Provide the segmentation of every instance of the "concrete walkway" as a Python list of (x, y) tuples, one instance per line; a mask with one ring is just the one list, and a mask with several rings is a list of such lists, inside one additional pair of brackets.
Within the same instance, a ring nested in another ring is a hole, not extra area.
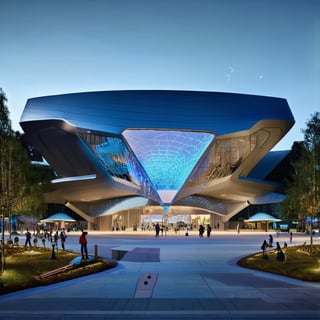
[[(99, 255), (111, 260), (113, 250), (123, 250), (128, 252), (114, 269), (87, 277), (50, 286), (37, 288), (0, 296), (0, 315), (2, 319), (144, 319), (257, 319), (320, 319), (320, 283), (310, 283), (242, 268), (236, 264), (239, 258), (259, 251), (263, 241), (269, 234), (249, 231), (238, 234), (234, 232), (214, 232), (210, 238), (199, 238), (197, 234), (191, 232), (189, 237), (168, 232), (166, 236), (155, 238), (153, 232), (128, 232), (107, 233), (88, 232), (89, 251), (92, 255), (97, 245)], [(69, 233), (65, 248), (79, 252), (78, 238), (79, 233)], [(294, 234), (292, 245), (310, 241), (308, 237)], [(282, 234), (278, 240), (274, 234), (275, 241), (290, 243), (288, 234)], [(319, 239), (315, 236), (314, 243), (319, 243)]]

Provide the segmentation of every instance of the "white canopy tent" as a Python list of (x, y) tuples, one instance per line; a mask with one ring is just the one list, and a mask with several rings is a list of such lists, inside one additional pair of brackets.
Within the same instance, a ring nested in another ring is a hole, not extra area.
[(260, 212), (258, 213), (257, 213), (248, 219), (244, 220), (247, 223), (265, 223), (266, 225), (266, 231), (268, 231), (268, 224), (271, 222), (279, 222), (282, 220), (277, 218), (276, 218), (273, 216), (266, 213)]
[(64, 213), (57, 213), (39, 221), (42, 223), (58, 223), (58, 225), (61, 229), (64, 228), (65, 228), (65, 223), (69, 223), (77, 221), (75, 220), (66, 214)]

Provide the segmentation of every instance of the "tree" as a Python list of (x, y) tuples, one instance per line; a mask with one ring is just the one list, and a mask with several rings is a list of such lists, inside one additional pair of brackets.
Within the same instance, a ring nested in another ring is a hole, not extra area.
[(303, 130), (304, 134), (304, 141), (308, 156), (306, 159), (308, 161), (309, 175), (303, 178), (308, 181), (308, 185), (309, 187), (306, 195), (308, 206), (307, 210), (310, 216), (310, 223), (311, 243), (312, 245), (312, 228), (313, 220), (319, 215), (320, 211), (320, 186), (319, 188), (320, 180), (320, 112), (315, 112), (307, 123), (307, 128)]
[(9, 112), (6, 104), (7, 100), (4, 93), (0, 88), (0, 157), (0, 203), (2, 211), (6, 211), (5, 213), (10, 215), (12, 210), (15, 214), (32, 212), (32, 214), (39, 213), (46, 208), (43, 198), (44, 190), (52, 179), (54, 177), (53, 170), (48, 167), (32, 164), (28, 155), (28, 150), (30, 150), (30, 145), (27, 144), (25, 137), (18, 132), (13, 132), (9, 116)]
[(299, 227), (303, 228), (303, 224), (302, 221), (305, 221), (306, 208), (303, 201), (300, 200), (305, 191), (306, 187), (303, 182), (306, 182), (303, 178), (306, 173), (305, 161), (306, 153), (304, 145), (304, 142), (294, 142), (290, 155), (290, 160), (289, 158), (290, 165), (287, 171), (287, 176), (284, 182), (285, 183), (287, 198), (281, 203), (281, 211), (283, 219), (299, 219), (301, 222)]
[(6, 211), (9, 203), (8, 199), (9, 195), (9, 187), (10, 181), (8, 173), (9, 167), (8, 157), (9, 145), (9, 141), (12, 134), (11, 124), (9, 118), (9, 112), (6, 104), (7, 99), (1, 88), (0, 91), (0, 202), (2, 218), (1, 222), (2, 228), (1, 232), (2, 232), (1, 262), (1, 271), (3, 271), (5, 262), (4, 257), (4, 224)]
[(6, 136), (10, 135), (12, 133), (11, 124), (9, 117), (9, 111), (6, 104), (7, 100), (6, 96), (2, 89), (0, 87), (0, 133), (1, 139)]
[(28, 205), (25, 199), (29, 199), (32, 194), (32, 186), (28, 177), (30, 174), (30, 163), (27, 152), (20, 139), (20, 134), (17, 132), (13, 132), (9, 116), (9, 111), (7, 105), (7, 99), (1, 88), (0, 91), (0, 202), (2, 218), (2, 260), (1, 269), (3, 272), (4, 266), (4, 227), (5, 217), (9, 217), (9, 236), (11, 236), (11, 216), (13, 211), (17, 211), (20, 207), (21, 210), (26, 209), (23, 205)]
[(320, 211), (320, 206), (319, 202), (320, 196), (319, 194), (320, 190), (319, 186), (320, 180), (320, 112), (315, 112), (307, 122), (305, 131), (303, 129), (304, 137), (304, 141), (301, 143), (294, 143), (293, 150), (297, 154), (296, 158), (292, 163), (293, 173), (288, 179), (286, 192), (287, 196), (286, 200), (283, 202), (281, 208), (284, 215), (293, 218), (298, 218), (305, 222), (308, 217), (308, 222), (310, 233), (310, 243), (312, 246), (312, 225), (315, 218)]
[(27, 175), (29, 168), (29, 163), (26, 151), (23, 147), (19, 139), (19, 133), (14, 133), (11, 127), (11, 123), (9, 117), (9, 112), (6, 103), (7, 99), (2, 89), (0, 92), (0, 114), (1, 118), (0, 133), (0, 152), (1, 156), (0, 161), (0, 172), (1, 176), (0, 187), (0, 202), (3, 216), (7, 214), (10, 218), (12, 208), (13, 209), (16, 207), (19, 201), (27, 192), (28, 186)]

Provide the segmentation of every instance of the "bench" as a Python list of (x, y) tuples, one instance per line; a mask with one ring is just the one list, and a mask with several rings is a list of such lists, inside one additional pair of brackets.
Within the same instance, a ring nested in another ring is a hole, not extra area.
[(55, 275), (59, 273), (61, 273), (65, 271), (70, 270), (74, 268), (75, 268), (75, 264), (71, 264), (64, 266), (47, 272), (40, 275), (40, 279), (42, 279)]

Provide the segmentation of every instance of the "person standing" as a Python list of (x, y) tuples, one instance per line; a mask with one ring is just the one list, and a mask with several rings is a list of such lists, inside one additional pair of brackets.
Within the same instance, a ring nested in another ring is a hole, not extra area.
[(56, 248), (58, 251), (58, 245), (59, 233), (57, 229), (54, 235), (54, 239), (53, 244)]
[(203, 225), (200, 225), (199, 230), (199, 237), (203, 237), (204, 232), (205, 230)]
[(285, 256), (280, 246), (279, 242), (276, 242), (277, 259), (279, 261), (285, 261)]
[(79, 241), (80, 246), (81, 244), (81, 251), (82, 259), (86, 259), (89, 260), (88, 252), (87, 247), (87, 239), (86, 237), (88, 233), (85, 231), (84, 230), (80, 236)]
[(210, 224), (208, 224), (207, 227), (207, 236), (209, 239), (211, 232), (212, 229)]
[(273, 247), (273, 237), (270, 233), (269, 236), (269, 247)]
[(65, 250), (65, 246), (66, 236), (67, 238), (65, 231), (64, 227), (60, 233), (60, 237), (62, 250)]
[(27, 231), (25, 235), (26, 235), (25, 248), (26, 248), (29, 243), (30, 248), (31, 246), (32, 248), (31, 241), (31, 234), (29, 230), (27, 228)]
[(160, 227), (159, 223), (157, 223), (155, 227), (156, 235), (154, 236), (159, 237)]
[(267, 259), (268, 257), (266, 252), (267, 250), (268, 244), (266, 240), (264, 240), (262, 245), (261, 247), (263, 255), (263, 259)]

